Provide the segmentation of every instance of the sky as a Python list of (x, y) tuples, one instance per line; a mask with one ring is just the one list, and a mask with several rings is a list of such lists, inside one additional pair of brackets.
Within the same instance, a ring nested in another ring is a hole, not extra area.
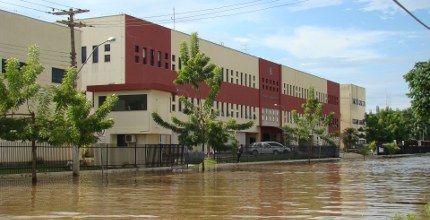
[[(413, 68), (416, 62), (430, 60), (430, 30), (418, 22), (392, 0), (219, 0), (175, 0), (65, 0), (59, 1), (49, 0), (0, 0), (0, 9), (51, 22), (68, 18), (47, 13), (60, 10), (67, 10), (72, 7), (91, 11), (76, 15), (76, 19), (122, 14), (126, 14), (153, 22), (160, 25), (186, 33), (198, 32), (199, 37), (231, 48), (323, 78), (343, 84), (353, 84), (366, 88), (366, 112), (375, 111), (376, 107), (388, 107), (401, 110), (410, 107), (410, 100), (406, 95), (410, 89), (402, 76)], [(430, 26), (430, 0), (397, 0), (425, 25)], [(97, 25), (93, 28), (104, 28)]]

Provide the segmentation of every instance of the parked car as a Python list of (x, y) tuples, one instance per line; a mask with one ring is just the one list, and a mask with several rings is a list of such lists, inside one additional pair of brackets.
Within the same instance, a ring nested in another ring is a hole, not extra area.
[(249, 153), (254, 155), (263, 154), (276, 154), (287, 153), (291, 152), (291, 149), (290, 148), (285, 146), (280, 143), (272, 141), (266, 141), (262, 142), (256, 142), (251, 145), (248, 149), (248, 151)]

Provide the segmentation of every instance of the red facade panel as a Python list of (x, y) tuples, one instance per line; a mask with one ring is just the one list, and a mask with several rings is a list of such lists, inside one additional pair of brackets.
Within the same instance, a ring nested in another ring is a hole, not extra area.
[(340, 99), (339, 101), (340, 95), (340, 85), (337, 83), (331, 81), (327, 81), (327, 88), (328, 102), (325, 106), (324, 109), (324, 113), (327, 114), (334, 112), (335, 116), (334, 115), (334, 120), (329, 128), (329, 132), (340, 132)]
[(281, 65), (263, 59), (259, 59), (259, 86), (260, 108), (274, 108), (274, 104), (279, 104), (281, 95), (282, 88), (281, 71)]
[(125, 31), (126, 35), (125, 52), (125, 83), (128, 84), (151, 83), (172, 84), (172, 82), (176, 77), (176, 73), (171, 70), (171, 33), (170, 29), (130, 16), (126, 16), (126, 27)]

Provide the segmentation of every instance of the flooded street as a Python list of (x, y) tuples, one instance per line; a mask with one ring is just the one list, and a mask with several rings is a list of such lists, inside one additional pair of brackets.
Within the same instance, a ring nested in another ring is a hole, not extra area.
[(67, 219), (71, 218), (106, 219), (156, 218), (161, 219), (388, 219), (396, 214), (417, 213), (430, 199), (430, 155), (424, 156), (367, 160), (347, 160), (338, 162), (307, 164), (242, 164), (213, 168), (203, 173), (193, 168), (186, 171), (135, 171), (116, 173), (87, 172), (82, 172), (79, 181), (73, 182), (70, 174), (39, 175), (39, 182), (36, 187), (31, 185), (31, 178), (0, 177), (0, 219)]

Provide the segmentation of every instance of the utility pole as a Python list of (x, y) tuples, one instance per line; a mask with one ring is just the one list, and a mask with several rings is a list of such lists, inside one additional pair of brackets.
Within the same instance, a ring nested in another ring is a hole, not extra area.
[(76, 27), (80, 28), (83, 27), (87, 27), (89, 26), (81, 22), (75, 22), (74, 19), (74, 15), (80, 13), (85, 13), (90, 11), (88, 10), (78, 9), (74, 10), (71, 8), (67, 11), (68, 10), (63, 10), (59, 12), (54, 12), (51, 14), (58, 15), (67, 15), (69, 16), (68, 20), (64, 20), (58, 21), (56, 22), (67, 25), (70, 29), (71, 37), (71, 66), (76, 67), (77, 67), (76, 54), (75, 45), (75, 41), (74, 28)]

